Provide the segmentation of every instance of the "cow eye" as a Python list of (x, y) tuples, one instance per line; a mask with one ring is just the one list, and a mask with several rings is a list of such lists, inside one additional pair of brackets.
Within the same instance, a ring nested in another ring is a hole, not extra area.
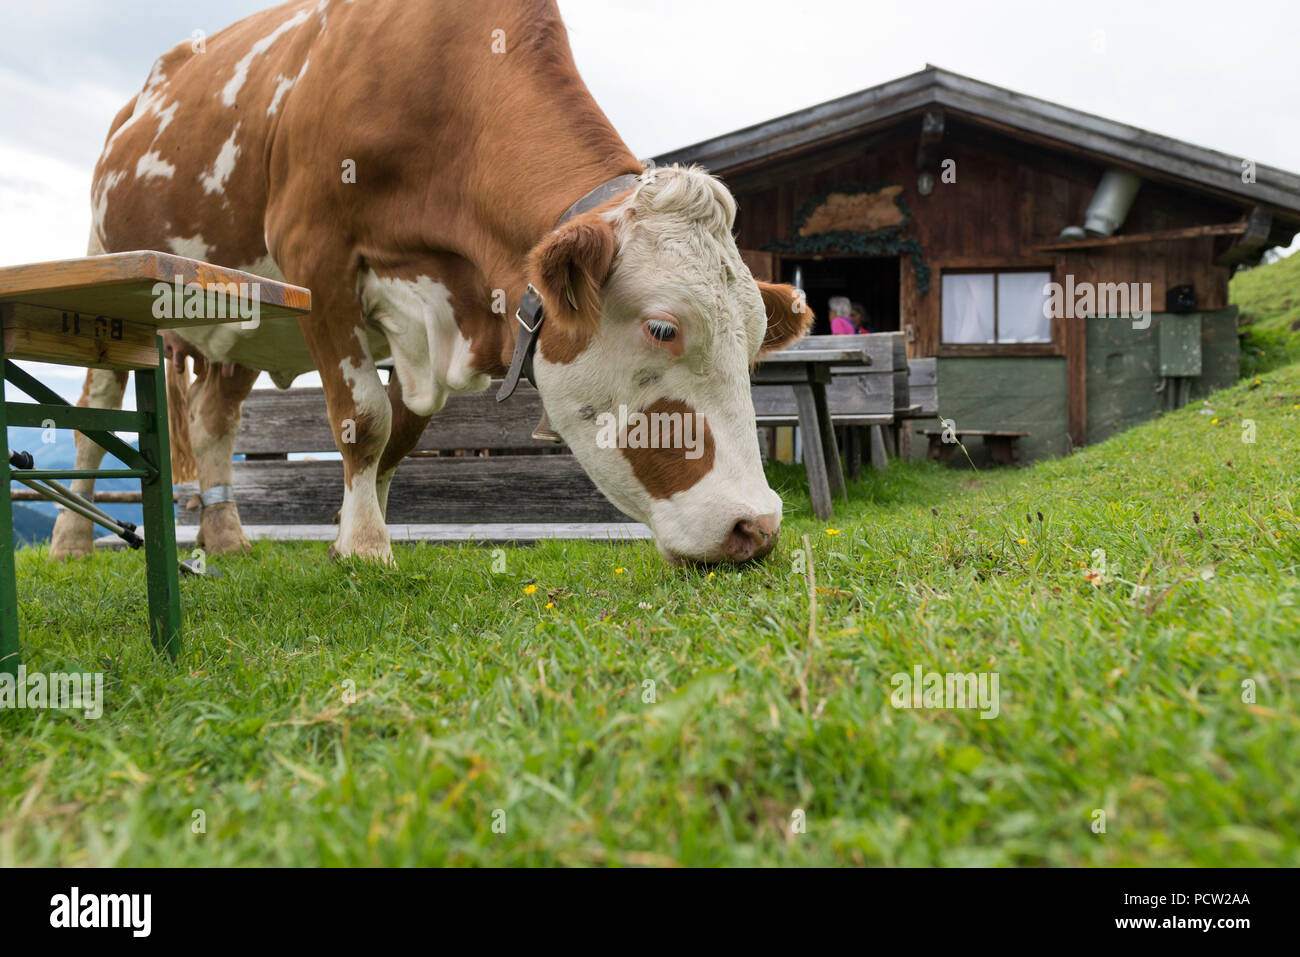
[(646, 330), (651, 337), (660, 342), (671, 342), (676, 339), (678, 330), (675, 324), (667, 320), (649, 319), (645, 325)]

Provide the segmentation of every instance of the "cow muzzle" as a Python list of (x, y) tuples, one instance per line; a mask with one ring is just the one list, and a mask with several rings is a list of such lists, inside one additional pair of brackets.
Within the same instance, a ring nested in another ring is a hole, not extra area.
[(722, 564), (740, 565), (761, 560), (773, 550), (778, 542), (781, 518), (779, 514), (742, 517), (731, 524), (725, 538), (713, 547), (698, 554), (683, 553), (670, 548), (661, 549), (665, 557), (671, 564), (706, 567)]
[(779, 537), (780, 517), (768, 515), (737, 521), (731, 530), (723, 547), (725, 560), (739, 564), (745, 563), (763, 558), (773, 550)]

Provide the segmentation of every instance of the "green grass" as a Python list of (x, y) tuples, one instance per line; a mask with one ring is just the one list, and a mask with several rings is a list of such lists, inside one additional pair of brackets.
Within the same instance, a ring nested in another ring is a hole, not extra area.
[[(1300, 583), (1300, 365), (1214, 396), (1212, 417), (1190, 407), (1070, 457), (1019, 470), (977, 473), (898, 463), (858, 483), (830, 526), (812, 520), (798, 470), (774, 471), (788, 504), (782, 544), (766, 564), (742, 571), (686, 572), (666, 568), (650, 545), (552, 544), (504, 551), (505, 571), (496, 575), (490, 548), (401, 547), (396, 570), (329, 562), (323, 545), (258, 545), (250, 557), (219, 560), (223, 581), (185, 581), (186, 649), (174, 668), (154, 658), (144, 637), (142, 556), (107, 553), (68, 567), (47, 564), (43, 548), (20, 554), (20, 594), (29, 669), (106, 671), (106, 711), (97, 722), (73, 712), (0, 711), (0, 865), (497, 864), (1300, 865)], [(968, 710), (897, 710), (890, 705), (891, 675), (922, 670), (999, 673), (1001, 713), (989, 721)], [(815, 633), (809, 640), (809, 587), (795, 553), (808, 535), (817, 587)], [(1107, 575), (1088, 581), (1097, 548), (1106, 550)], [(1106, 833), (1093, 833), (1094, 811), (1106, 811)], [(1243, 443), (1243, 419), (1255, 422), (1255, 443)], [(806, 832), (791, 833), (794, 812), (805, 814)]]
[(1300, 255), (1292, 255), (1273, 264), (1256, 267), (1239, 273), (1230, 280), (1229, 299), (1240, 309), (1240, 322), (1247, 332), (1243, 345), (1241, 368), (1243, 376), (1250, 377), (1300, 361)]

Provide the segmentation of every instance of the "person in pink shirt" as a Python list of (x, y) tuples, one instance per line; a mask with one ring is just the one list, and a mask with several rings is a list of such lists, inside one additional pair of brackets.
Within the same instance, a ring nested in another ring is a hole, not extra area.
[(850, 300), (842, 295), (829, 298), (828, 309), (832, 334), (841, 335), (847, 335), (856, 334), (859, 330), (851, 318), (852, 308)]

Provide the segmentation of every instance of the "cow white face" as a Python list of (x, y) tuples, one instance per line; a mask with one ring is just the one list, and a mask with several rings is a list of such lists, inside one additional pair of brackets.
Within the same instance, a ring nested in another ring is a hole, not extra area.
[(601, 491), (626, 514), (651, 526), (663, 557), (672, 562), (743, 562), (766, 555), (775, 544), (781, 518), (781, 499), (767, 484), (760, 459), (748, 372), (761, 351), (777, 349), (802, 335), (813, 317), (793, 287), (756, 282), (741, 259), (732, 236), (736, 204), (723, 185), (699, 169), (656, 169), (632, 194), (615, 205), (574, 218), (537, 246), (530, 259), (530, 279), (543, 295), (547, 313), (534, 362), (535, 378), (551, 422)]

